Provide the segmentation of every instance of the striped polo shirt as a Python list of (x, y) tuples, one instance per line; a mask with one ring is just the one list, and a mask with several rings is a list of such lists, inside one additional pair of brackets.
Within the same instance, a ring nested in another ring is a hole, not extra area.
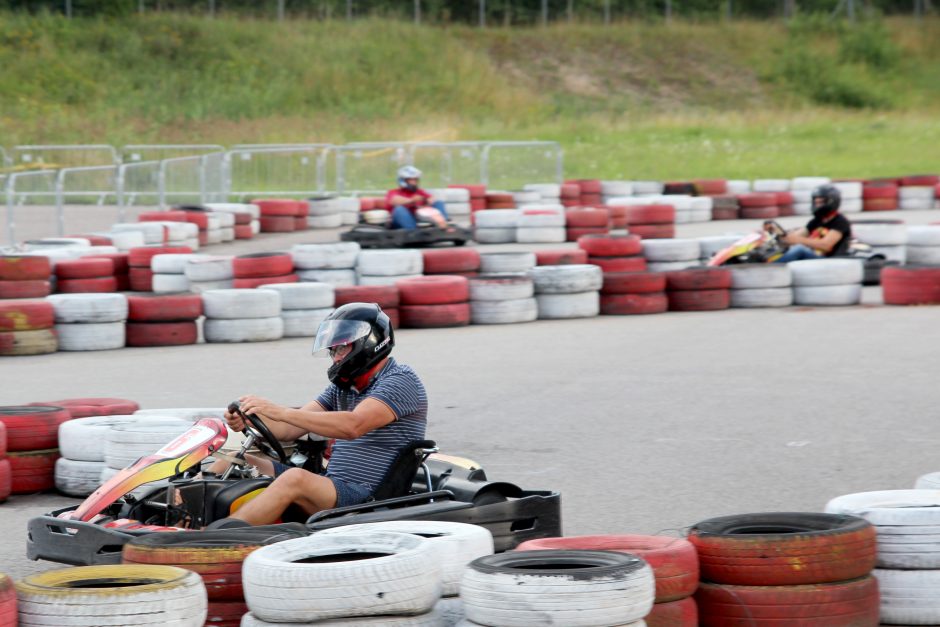
[(383, 402), (391, 408), (396, 417), (395, 421), (353, 440), (336, 440), (328, 466), (326, 476), (366, 486), (372, 491), (380, 484), (401, 448), (413, 441), (424, 439), (427, 422), (428, 402), (424, 386), (416, 374), (409, 366), (398, 364), (390, 357), (386, 364), (374, 377), (369, 385), (361, 392), (345, 390), (332, 383), (316, 400), (326, 411), (353, 411), (360, 402), (367, 398), (374, 398)]

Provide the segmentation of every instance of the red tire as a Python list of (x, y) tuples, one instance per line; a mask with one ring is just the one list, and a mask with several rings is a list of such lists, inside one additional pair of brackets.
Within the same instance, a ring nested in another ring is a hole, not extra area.
[(712, 208), (712, 220), (734, 220), (739, 219), (739, 208), (728, 208), (724, 207), (720, 208)]
[(636, 272), (612, 273), (604, 272), (601, 294), (635, 294), (664, 292), (666, 287), (666, 274), (657, 272)]
[(285, 274), (287, 275), (250, 278), (237, 278), (233, 280), (233, 288), (248, 289), (256, 288), (262, 285), (269, 284), (292, 283), (300, 282), (297, 274)]
[(50, 449), (57, 446), (58, 426), (64, 422), (71, 419), (71, 415), (66, 409), (56, 406), (8, 406), (0, 408), (0, 420), (6, 427), (8, 451), (28, 451), (40, 449)]
[(592, 236), (588, 235), (578, 239), (577, 243), (579, 248), (586, 251), (590, 257), (622, 257), (642, 255), (641, 239), (634, 235), (612, 235)]
[(53, 328), (54, 324), (54, 310), (50, 302), (35, 300), (37, 301), (21, 300), (20, 301), (6, 302), (0, 301), (0, 331), (24, 331)]
[(900, 186), (934, 186), (940, 183), (940, 176), (936, 175), (913, 175), (909, 176), (901, 177), (900, 182)]
[(893, 184), (864, 184), (862, 194), (863, 200), (876, 199), (896, 199), (898, 196), (898, 187)]
[(293, 272), (293, 259), (288, 253), (254, 253), (234, 257), (232, 261), (233, 270), (235, 278), (271, 277), (285, 275)]
[(207, 627), (240, 627), (242, 618), (249, 610), (245, 601), (209, 601), (208, 606), (208, 611), (204, 626)]
[(740, 207), (745, 208), (772, 207), (777, 206), (777, 198), (776, 193), (769, 192), (765, 193), (759, 192), (736, 194)]
[(537, 265), (562, 265), (583, 264), (587, 263), (588, 256), (586, 251), (579, 249), (566, 249), (562, 250), (541, 250), (535, 252)]
[(167, 211), (155, 211), (143, 212), (138, 215), (138, 222), (161, 222), (165, 221), (182, 222), (187, 222), (187, 212), (180, 210), (169, 210)]
[(11, 471), (11, 494), (30, 494), (54, 489), (54, 473), (55, 463), (59, 456), (58, 448), (49, 449), (14, 452), (9, 453), (8, 458)]
[(424, 274), (449, 274), (455, 272), (474, 272), (480, 269), (480, 254), (477, 250), (470, 248), (441, 248), (439, 249), (426, 249), (422, 250)]
[(135, 268), (141, 268), (150, 269), (152, 257), (161, 254), (188, 254), (193, 252), (189, 246), (165, 247), (139, 247), (130, 249), (128, 253), (128, 261), (131, 271)]
[(294, 216), (274, 216), (262, 215), (260, 218), (260, 231), (265, 233), (274, 232), (293, 232), (295, 229)]
[(892, 305), (940, 304), (940, 267), (904, 267), (890, 266), (882, 269), (881, 274), (881, 283), (883, 294), (884, 304)]
[(794, 198), (792, 192), (775, 192), (774, 195), (776, 199), (775, 205), (779, 206), (778, 207), (786, 205), (794, 205)]
[(182, 322), (127, 322), (126, 327), (126, 345), (132, 347), (170, 346), (196, 344), (198, 338), (197, 327), (195, 321), (186, 321)]
[(90, 246), (112, 246), (112, 240), (110, 237), (106, 236), (91, 234), (70, 234), (65, 236), (67, 238), (79, 238), (88, 239)]
[(797, 215), (795, 209), (794, 205), (778, 205), (778, 217), (788, 217)]
[(600, 314), (605, 315), (637, 315), (665, 313), (668, 309), (668, 301), (665, 293), (659, 292), (655, 293), (625, 294), (600, 294)]
[(296, 201), (289, 199), (259, 199), (251, 202), (260, 208), (261, 217), (269, 216), (280, 217), (293, 217), (297, 216), (297, 205)]
[(46, 281), (52, 273), (51, 263), (48, 257), (36, 256), (0, 255), (0, 282), (11, 281), (28, 281), (37, 280)]
[(676, 291), (667, 292), (670, 311), (711, 311), (727, 309), (730, 307), (730, 291), (726, 289), (712, 289), (708, 290), (698, 290)]
[(863, 200), (863, 211), (884, 211), (897, 210), (899, 207), (899, 202), (898, 198), (872, 198)]
[(7, 436), (6, 427), (4, 423), (0, 422), (0, 461), (6, 457), (7, 449)]
[(670, 239), (675, 237), (675, 224), (631, 224), (628, 229), (630, 233), (638, 236), (642, 239)]
[(470, 205), (472, 213), (474, 212), (486, 209), (486, 203), (485, 199), (481, 198), (471, 198)]
[(209, 245), (208, 237), (208, 233), (204, 230), (200, 230), (198, 233), (198, 241), (200, 246), (203, 247)]
[(464, 185), (456, 184), (454, 185), (448, 185), (448, 188), (465, 189), (469, 191), (471, 199), (478, 198), (486, 198), (486, 186), (481, 184), (470, 184)]
[(247, 212), (233, 212), (232, 214), (234, 217), (234, 226), (250, 226), (253, 219), (252, 214)]
[(598, 195), (602, 193), (602, 185), (600, 180), (596, 179), (579, 179), (575, 180), (564, 181), (567, 183), (576, 185), (579, 190), (579, 195), (594, 194)]
[(197, 294), (133, 294), (127, 296), (128, 302), (128, 320), (140, 322), (163, 322), (196, 320), (203, 312), (202, 298)]
[(309, 227), (308, 220), (308, 216), (294, 216), (294, 230), (297, 231), (307, 230)]
[(605, 229), (609, 229), (610, 215), (606, 209), (570, 209), (565, 212), (566, 225), (569, 229), (592, 228), (596, 228), (601, 227)]
[(675, 209), (672, 205), (654, 204), (648, 205), (637, 205), (627, 207), (626, 215), (628, 226), (638, 225), (671, 224), (675, 223)]
[(445, 275), (435, 275), (401, 279), (395, 282), (399, 292), (401, 305), (440, 305), (458, 303), (466, 303), (469, 299), (469, 283), (466, 277)]
[(684, 539), (665, 536), (626, 535), (612, 535), (580, 536), (536, 539), (524, 542), (517, 547), (516, 551), (539, 550), (598, 550), (624, 552), (643, 558), (654, 571), (656, 583), (656, 603), (674, 601), (691, 596), (696, 590), (699, 580), (698, 560), (694, 546)]
[(587, 263), (601, 267), (604, 272), (616, 273), (617, 272), (644, 272), (647, 268), (647, 262), (645, 258), (641, 256), (634, 256), (630, 257), (589, 257)]
[(130, 415), (140, 409), (139, 404), (131, 400), (115, 398), (75, 398), (34, 404), (47, 406), (62, 407), (68, 411), (72, 419), (96, 416), (117, 415)]
[(15, 587), (12, 579), (8, 576), (4, 574), (0, 574), (0, 625), (11, 627), (15, 627), (18, 623), (18, 618), (17, 599)]
[(105, 253), (88, 256), (86, 259), (107, 259), (111, 260), (113, 267), (113, 274), (118, 275), (127, 274), (129, 271), (129, 253), (124, 252), (120, 253)]
[(335, 293), (335, 307), (354, 302), (376, 303), (384, 310), (399, 307), (400, 301), (398, 288), (394, 286), (336, 286)]
[(58, 262), (55, 267), (55, 274), (60, 279), (86, 279), (113, 276), (115, 272), (113, 263), (109, 259), (88, 257), (87, 258), (71, 259), (63, 260)]
[(724, 179), (699, 179), (692, 182), (698, 195), (705, 196), (711, 196), (727, 194), (727, 181)]
[(400, 312), (399, 308), (396, 307), (392, 308), (383, 308), (383, 311), (388, 315), (393, 329), (398, 329), (401, 325), (400, 318), (401, 320)]
[(485, 195), (487, 205), (496, 204), (508, 204), (515, 205), (515, 200), (513, 194), (501, 192), (491, 192), (487, 191)]
[(152, 287), (153, 273), (149, 268), (137, 267), (131, 267), (129, 273), (129, 283), (132, 290), (142, 292), (152, 292)]
[(399, 307), (401, 326), (405, 328), (434, 328), (464, 326), (469, 325), (471, 314), (470, 303), (458, 303), (434, 305), (403, 305)]
[(579, 198), (579, 204), (585, 208), (592, 208), (596, 209), (603, 206), (603, 196), (600, 194), (581, 194)]
[(697, 627), (699, 623), (697, 603), (693, 598), (689, 597), (681, 600), (654, 604), (650, 614), (646, 616), (644, 620), (647, 627)]
[(825, 584), (785, 586), (749, 586), (725, 585), (702, 582), (695, 596), (699, 614), (699, 624), (703, 627), (779, 627), (783, 625), (798, 625), (802, 627), (875, 627), (879, 625), (880, 604), (877, 582), (871, 575), (859, 579)]
[(18, 280), (12, 281), (0, 280), (0, 299), (14, 299), (41, 298), (47, 296), (51, 293), (51, 286), (49, 281), (45, 280)]
[[(5, 459), (0, 460), (0, 503), (6, 501), (10, 495), (12, 488), (12, 472), (9, 459)], [(0, 619), (4, 617), (4, 612), (2, 602), (0, 602)], [(9, 624), (16, 625), (15, 621), (16, 617), (14, 616), (14, 623), (6, 623), (0, 622), (0, 624)]]
[(235, 224), (234, 229), (235, 239), (250, 239), (254, 237), (254, 233), (250, 224)]
[(56, 285), (56, 291), (59, 293), (105, 293), (116, 292), (118, 288), (118, 282), (116, 276), (107, 276), (107, 277), (80, 279), (59, 280)]
[(580, 186), (577, 182), (567, 181), (560, 186), (560, 198), (565, 199), (578, 199), (581, 193)]
[(779, 208), (775, 206), (748, 207), (742, 206), (739, 212), (740, 219), (773, 219), (779, 217)]
[(732, 280), (731, 271), (726, 268), (696, 268), (666, 272), (667, 290), (707, 290), (730, 289)]
[(609, 227), (570, 227), (566, 229), (566, 241), (572, 242), (576, 242), (578, 239), (587, 235), (606, 235), (609, 231)]

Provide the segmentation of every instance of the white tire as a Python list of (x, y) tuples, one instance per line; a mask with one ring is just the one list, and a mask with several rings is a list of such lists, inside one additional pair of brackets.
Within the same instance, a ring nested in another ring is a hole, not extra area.
[(600, 306), (599, 295), (597, 291), (578, 293), (542, 294), (536, 295), (539, 319), (559, 319), (593, 317), (599, 315)]
[(458, 217), (465, 217), (471, 215), (472, 211), (471, 203), (467, 202), (448, 202), (446, 205), (446, 210), (450, 218)]
[(647, 272), (666, 272), (696, 267), (700, 266), (700, 262), (697, 260), (674, 261), (664, 262), (658, 262), (652, 261), (647, 263)]
[(516, 273), (523, 273), (527, 272), (536, 266), (536, 255), (532, 252), (496, 252), (492, 253), (486, 252), (480, 254), (480, 274), (487, 274)]
[(864, 262), (860, 259), (830, 258), (821, 258), (789, 262), (789, 266), (791, 271), (794, 287), (841, 285), (856, 283), (861, 283), (864, 275)]
[(935, 195), (934, 186), (902, 186), (898, 188), (898, 196), (901, 201), (908, 200), (928, 200), (933, 201)]
[(471, 198), (469, 190), (462, 188), (439, 188), (437, 189), (428, 190), (431, 195), (437, 200), (441, 200), (448, 204), (453, 203), (469, 203)]
[(727, 266), (732, 275), (732, 289), (779, 288), (790, 287), (792, 283), (792, 274), (789, 265), (785, 264), (742, 264)]
[(934, 201), (931, 199), (909, 198), (911, 199), (901, 199), (899, 202), (899, 209), (907, 211), (920, 211), (929, 210), (933, 208)]
[(308, 200), (308, 216), (323, 216), (343, 213), (337, 198), (327, 197), (325, 198), (312, 198)]
[(333, 310), (332, 306), (327, 308), (313, 309), (295, 309), (282, 311), (283, 329), (283, 337), (315, 337), (318, 331), (320, 325), (329, 315)]
[(239, 213), (248, 213), (252, 218), (256, 219), (260, 217), (260, 209), (257, 205), (244, 203), (206, 203), (202, 205), (213, 212), (234, 214)]
[(933, 472), (920, 476), (916, 481), (914, 487), (916, 489), (921, 489), (940, 490), (940, 472)]
[(860, 214), (863, 210), (863, 202), (861, 198), (849, 198), (841, 200), (839, 210), (844, 214)]
[(125, 335), (126, 327), (124, 322), (109, 322), (105, 323), (56, 323), (55, 328), (58, 338), (58, 351), (92, 351), (117, 349), (125, 347)]
[(233, 265), (231, 256), (216, 256), (200, 255), (187, 261), (184, 266), (184, 274), (191, 282), (200, 282), (230, 280), (234, 277)]
[[(364, 616), (426, 613), (435, 605), (442, 591), (440, 553), (432, 542), (409, 534), (382, 532), (361, 532), (335, 535), (320, 534), (281, 542), (258, 549), (245, 558), (242, 575), (245, 599), (255, 617), (274, 622), (300, 622)], [(380, 553), (381, 557), (338, 561), (301, 563), (301, 560), (323, 556), (338, 557), (357, 553)]]
[(667, 262), (697, 260), (701, 257), (701, 250), (699, 242), (693, 239), (643, 239), (641, 243), (645, 258), (650, 261), (661, 262)]
[(514, 228), (518, 226), (519, 211), (514, 209), (489, 209), (475, 212), (475, 226), (479, 229), (495, 229)]
[(151, 409), (139, 409), (132, 415), (141, 421), (154, 420), (161, 420), (167, 418), (173, 418), (186, 420), (193, 422), (203, 418), (212, 418), (223, 419), (226, 408), (173, 408)]
[(136, 232), (140, 233), (143, 239), (142, 245), (151, 244), (162, 244), (166, 238), (166, 230), (162, 222), (140, 222), (138, 223), (121, 223), (113, 224), (110, 229), (113, 233)]
[(880, 600), (880, 622), (886, 624), (921, 625), (940, 625), (940, 570), (908, 570), (880, 569), (876, 568), (872, 573), (878, 581)]
[(538, 319), (538, 304), (534, 297), (505, 300), (483, 300), (471, 301), (471, 324), (506, 324), (532, 322)]
[(856, 221), (851, 224), (852, 235), (862, 242), (874, 246), (888, 246), (905, 245), (908, 241), (908, 231), (906, 226), (902, 223), (871, 221)]
[(872, 254), (880, 254), (884, 256), (887, 261), (894, 261), (902, 265), (907, 264), (907, 246), (903, 245), (898, 245), (896, 246), (871, 246), (871, 250)]
[(112, 231), (106, 235), (115, 247), (120, 251), (129, 251), (131, 248), (142, 247), (146, 244), (143, 232), (133, 231)]
[(515, 242), (516, 232), (516, 227), (486, 228), (482, 228), (478, 226), (474, 229), (474, 240), (482, 244), (487, 244), (510, 243)]
[(601, 183), (602, 195), (608, 197), (632, 196), (634, 192), (634, 184), (628, 181), (602, 181)]
[(345, 212), (341, 213), (342, 225), (345, 226), (353, 226), (358, 224), (360, 220), (360, 212), (356, 211), (357, 212)]
[(72, 293), (70, 294), (52, 294), (45, 299), (52, 304), (56, 322), (69, 323), (99, 323), (125, 321), (129, 312), (127, 299), (123, 294), (113, 293)]
[(730, 290), (730, 307), (735, 308), (787, 307), (793, 304), (793, 290), (789, 287), (777, 287), (773, 288), (734, 289)]
[(233, 289), (234, 282), (231, 278), (227, 280), (209, 281), (190, 281), (189, 286), (189, 291), (199, 294), (202, 294), (209, 291)]
[(207, 245), (213, 245), (222, 243), (222, 233), (220, 227), (215, 229), (209, 229), (206, 231)]
[(560, 197), (561, 189), (560, 185), (555, 183), (532, 183), (523, 185), (523, 190), (530, 192), (534, 192), (538, 194), (540, 198), (552, 199), (556, 199)]
[(693, 222), (693, 212), (684, 210), (676, 210), (674, 222), (676, 224), (687, 224)]
[(103, 461), (81, 461), (73, 460), (63, 457), (56, 460), (54, 475), (55, 486), (58, 491), (71, 496), (80, 497), (85, 497), (93, 493), (101, 484), (101, 472), (106, 466)]
[(492, 534), (486, 529), (477, 525), (455, 522), (420, 521), (389, 521), (343, 526), (321, 531), (316, 535), (370, 532), (390, 532), (412, 534), (429, 539), (440, 554), (438, 558), (441, 562), (442, 596), (458, 596), (460, 580), (468, 564), (479, 557), (493, 554), (494, 548)]
[(190, 282), (183, 274), (158, 274), (154, 273), (152, 277), (152, 291), (155, 293), (167, 293), (186, 292), (190, 290)]
[(853, 181), (831, 183), (835, 188), (839, 190), (843, 204), (846, 200), (861, 199), (862, 197), (863, 186), (861, 182)]
[(542, 197), (538, 192), (528, 191), (517, 191), (512, 193), (516, 206), (520, 206), (538, 203), (542, 201)]
[(828, 177), (814, 177), (797, 177), (791, 180), (791, 190), (807, 192), (811, 194), (814, 189), (822, 185), (830, 184), (832, 180)]
[(206, 255), (194, 254), (159, 254), (151, 258), (151, 269), (154, 273), (169, 274), (184, 274), (185, 267), (187, 262), (194, 259), (206, 258)]
[(351, 269), (313, 269), (309, 270), (301, 270), (297, 272), (300, 281), (305, 282), (317, 282), (329, 284), (335, 287), (356, 285), (357, 278), (355, 270)]
[(235, 224), (235, 215), (230, 212), (213, 212), (213, 217), (219, 219), (219, 224), (221, 229), (233, 228)]
[(492, 275), (483, 274), (469, 279), (470, 301), (500, 301), (531, 298), (534, 294), (534, 285), (532, 279), (526, 274), (514, 274)]
[(319, 216), (310, 216), (307, 218), (308, 228), (315, 229), (323, 229), (338, 228), (342, 226), (343, 222), (343, 218), (342, 214), (338, 213), (334, 214)]
[(200, 245), (198, 237), (193, 237), (195, 238), (190, 238), (184, 241), (181, 245), (189, 247), (193, 251), (197, 251), (200, 249)]
[(689, 212), (690, 216), (690, 222), (695, 223), (706, 222), (711, 221), (712, 217), (712, 209), (708, 209), (696, 210)]
[(790, 192), (792, 196), (795, 203), (811, 204), (812, 200), (812, 189), (798, 189), (800, 190), (795, 189)]
[(929, 247), (940, 246), (940, 225), (925, 225), (921, 226), (913, 226), (907, 227), (907, 239), (906, 243), (911, 246), (918, 246)]
[(811, 202), (795, 202), (793, 206), (794, 208), (794, 213), (799, 216), (808, 216), (813, 214), (812, 208), (813, 209)]
[(784, 179), (758, 179), (753, 181), (752, 187), (755, 192), (785, 192), (790, 190), (790, 180)]
[(662, 194), (664, 187), (664, 183), (657, 181), (633, 181), (633, 191), (635, 195), (655, 195)]
[(398, 280), (404, 279), (417, 278), (424, 275), (418, 274), (413, 274), (411, 275), (379, 276), (375, 276), (363, 275), (359, 276), (358, 284), (365, 286), (394, 286)]
[(19, 624), (23, 627), (53, 626), (57, 627), (120, 626), (151, 627), (202, 627), (207, 617), (207, 593), (202, 578), (195, 572), (168, 566), (142, 565), (111, 565), (78, 567), (33, 575), (17, 583), (17, 599), (20, 616)]
[(862, 286), (858, 283), (851, 284), (793, 287), (793, 304), (808, 306), (849, 306), (859, 304), (861, 300)]
[(132, 424), (116, 425), (108, 431), (105, 438), (104, 461), (107, 467), (120, 470), (129, 466), (142, 457), (152, 455), (192, 427), (192, 422), (187, 420), (166, 418), (161, 420), (153, 420)]
[(442, 599), (430, 612), (414, 616), (387, 616), (362, 617), (343, 619), (333, 619), (328, 621), (277, 623), (262, 620), (249, 613), (243, 616), (240, 627), (394, 627), (445, 627), (456, 623), (455, 619), (448, 622), (446, 611), (438, 606), (444, 604)]
[(908, 245), (905, 252), (907, 263), (925, 265), (940, 265), (940, 246), (914, 246)]
[(228, 242), (233, 242), (236, 238), (234, 227), (221, 227), (220, 231), (223, 243)]
[(272, 341), (283, 338), (284, 332), (284, 324), (279, 312), (277, 317), (252, 318), (240, 319), (206, 319), (203, 326), (206, 343), (230, 343)]
[(96, 462), (104, 462), (104, 452), (106, 437), (112, 427), (138, 423), (139, 417), (132, 415), (116, 415), (114, 416), (96, 416), (69, 420), (60, 425), (58, 431), (58, 441), (61, 456), (77, 461)]
[(251, 230), (253, 235), (258, 235), (260, 232), (260, 220), (252, 220), (250, 224)]
[(563, 227), (534, 227), (530, 228), (516, 228), (516, 241), (520, 243), (561, 243), (566, 241), (566, 229)]
[(281, 305), (281, 310), (304, 310), (332, 308), (335, 302), (335, 288), (328, 283), (304, 282), (297, 283), (263, 284), (258, 289), (272, 290), (280, 293)]
[(523, 229), (545, 227), (562, 227), (563, 231), (566, 223), (564, 212), (557, 212), (528, 214), (524, 212), (519, 217), (517, 229)]
[(281, 312), (281, 297), (279, 292), (270, 290), (244, 289), (209, 290), (202, 294), (205, 317), (212, 319), (234, 319), (267, 318), (279, 316)]
[(364, 250), (359, 253), (357, 264), (357, 269), (359, 273), (372, 276), (419, 275), (423, 273), (423, 257), (420, 251), (412, 249), (404, 249), (400, 250)]
[(727, 190), (729, 194), (745, 193), (751, 191), (751, 182), (748, 180), (727, 180)]
[(532, 277), (536, 294), (568, 294), (601, 290), (603, 283), (603, 272), (600, 267), (590, 264), (571, 264), (573, 265), (537, 266), (529, 271), (528, 275)]

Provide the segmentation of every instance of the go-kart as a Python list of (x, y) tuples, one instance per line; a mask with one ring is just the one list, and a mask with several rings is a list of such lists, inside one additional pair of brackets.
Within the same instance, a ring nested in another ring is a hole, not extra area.
[[(340, 234), (340, 240), (359, 243), (362, 248), (386, 248), (425, 247), (443, 243), (451, 243), (456, 246), (461, 246), (472, 239), (471, 230), (449, 222), (445, 228), (421, 216), (416, 216), (417, 229), (406, 229), (392, 228), (390, 218), (386, 215), (377, 222), (369, 222), (364, 214), (360, 219), (360, 223), (348, 231)], [(388, 212), (375, 211), (380, 214)]]
[[(133, 537), (160, 531), (194, 532), (216, 527), (274, 481), (269, 477), (257, 477), (245, 461), (245, 453), (254, 447), (284, 464), (299, 466), (317, 473), (323, 469), (327, 440), (320, 438), (297, 440), (295, 453), (288, 459), (283, 446), (257, 416), (243, 413), (246, 420), (245, 439), (234, 456), (219, 452), (228, 437), (227, 427), (219, 419), (204, 419), (155, 453), (142, 458), (107, 481), (80, 505), (56, 510), (28, 521), (27, 557), (76, 565), (119, 564), (123, 545)], [(350, 524), (394, 520), (430, 520), (464, 522), (484, 526), (493, 533), (496, 551), (510, 550), (525, 540), (561, 535), (560, 494), (552, 491), (528, 491), (510, 483), (488, 481), (482, 468), (470, 460), (438, 454), (434, 441), (414, 441), (401, 450), (369, 503), (322, 511), (310, 516), (292, 506), (281, 516), (281, 523), (296, 528), (303, 524), (309, 532)], [(212, 455), (233, 463), (220, 477), (200, 473), (200, 463)], [(163, 480), (170, 481), (147, 490), (146, 484)]]

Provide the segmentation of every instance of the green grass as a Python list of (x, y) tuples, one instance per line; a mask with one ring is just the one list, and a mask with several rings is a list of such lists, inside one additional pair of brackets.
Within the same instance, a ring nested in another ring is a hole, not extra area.
[(753, 177), (825, 173), (843, 177), (940, 170), (940, 21), (895, 19), (854, 26), (805, 18), (788, 27), (770, 22), (588, 25), (559, 25), (544, 29), (419, 28), (405, 23), (371, 20), (356, 22), (276, 22), (230, 18), (214, 20), (171, 14), (108, 20), (0, 14), (0, 146), (21, 143), (188, 143), (333, 142), (412, 139), (549, 139), (564, 144), (568, 174), (614, 178)]

